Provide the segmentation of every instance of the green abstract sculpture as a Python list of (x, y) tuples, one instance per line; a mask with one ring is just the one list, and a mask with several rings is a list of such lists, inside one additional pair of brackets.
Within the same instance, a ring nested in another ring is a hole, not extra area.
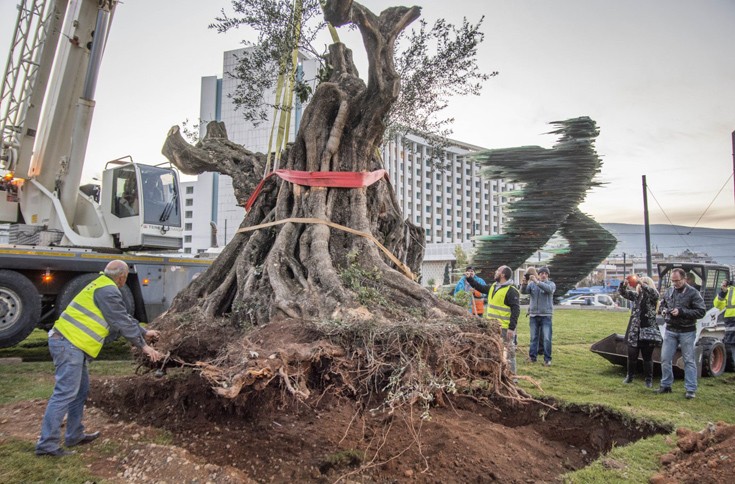
[(505, 209), (510, 219), (502, 235), (477, 237), (473, 264), (482, 269), (484, 274), (492, 274), (499, 265), (506, 265), (514, 269), (519, 267), (538, 250), (557, 232), (568, 241), (569, 246), (554, 257), (549, 265), (550, 271), (557, 288), (555, 295), (558, 299), (607, 257), (617, 244), (616, 238), (591, 218), (580, 211), (577, 206), (584, 200), (588, 188), (600, 185), (592, 179), (600, 172), (601, 161), (594, 148), (594, 140), (600, 134), (596, 124), (589, 116), (549, 123), (558, 128), (550, 133), (561, 135), (552, 149), (530, 146), (484, 151), (474, 157), (483, 166), (482, 175), (492, 179), (502, 178), (509, 182), (524, 184), (523, 189), (518, 193), (508, 194), (516, 199)]

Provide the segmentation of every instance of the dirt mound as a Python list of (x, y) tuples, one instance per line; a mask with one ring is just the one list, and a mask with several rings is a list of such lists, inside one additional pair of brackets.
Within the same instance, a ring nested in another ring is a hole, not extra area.
[(95, 383), (91, 401), (114, 417), (163, 428), (171, 434), (173, 443), (210, 464), (235, 468), (260, 482), (333, 482), (341, 478), (358, 482), (390, 482), (412, 480), (423, 482), (487, 482), (496, 480), (504, 482), (552, 481), (564, 473), (583, 467), (614, 445), (622, 445), (654, 434), (671, 430), (645, 422), (631, 422), (605, 409), (571, 406), (561, 410), (552, 407), (553, 402), (520, 403), (505, 399), (481, 402), (469, 397), (454, 396), (430, 410), (428, 418), (423, 419), (409, 407), (391, 412), (387, 410), (370, 411), (352, 400), (325, 394), (320, 398), (276, 408), (270, 404), (275, 400), (268, 398), (246, 404), (217, 396), (198, 375), (181, 371), (161, 380), (149, 377), (107, 379)]
[(661, 457), (661, 463), (664, 467), (665, 471), (652, 477), (651, 482), (657, 484), (661, 484), (669, 482), (711, 484), (729, 482), (735, 474), (735, 425), (729, 425), (722, 422), (715, 424), (710, 424), (700, 432), (695, 432), (683, 428), (677, 429), (678, 442), (676, 450)]

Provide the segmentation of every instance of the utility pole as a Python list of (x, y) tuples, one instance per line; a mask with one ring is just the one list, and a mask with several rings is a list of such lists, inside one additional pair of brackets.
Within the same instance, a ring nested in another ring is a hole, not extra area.
[(643, 198), (644, 210), (644, 223), (645, 233), (646, 255), (646, 262), (647, 276), (652, 278), (652, 261), (651, 252), (650, 233), (649, 218), (647, 198), (647, 190), (646, 175), (643, 175), (642, 178)]

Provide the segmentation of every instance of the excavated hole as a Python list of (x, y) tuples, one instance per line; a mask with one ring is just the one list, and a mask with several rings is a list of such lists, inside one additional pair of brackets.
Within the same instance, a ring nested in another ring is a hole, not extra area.
[[(493, 406), (481, 405), (469, 398), (455, 397), (430, 411), (431, 421), (421, 423), (416, 409), (412, 417), (403, 413), (361, 412), (354, 400), (338, 397), (330, 392), (312, 397), (308, 403), (284, 403), (284, 395), (270, 389), (230, 401), (215, 397), (207, 384), (195, 374), (174, 370), (166, 377), (109, 378), (94, 383), (90, 402), (116, 418), (163, 428), (173, 435), (173, 444), (183, 447), (210, 463), (237, 467), (257, 481), (296, 482), (327, 480), (331, 482), (363, 465), (370, 468), (348, 478), (356, 482), (392, 482), (410, 477), (421, 482), (486, 482), (494, 480), (505, 482), (552, 481), (564, 473), (584, 467), (614, 446), (620, 446), (660, 433), (671, 433), (671, 428), (651, 421), (631, 420), (605, 408), (570, 405), (558, 411), (538, 403), (520, 406), (504, 400), (492, 402)], [(415, 435), (420, 435), (420, 449), (416, 444)]]

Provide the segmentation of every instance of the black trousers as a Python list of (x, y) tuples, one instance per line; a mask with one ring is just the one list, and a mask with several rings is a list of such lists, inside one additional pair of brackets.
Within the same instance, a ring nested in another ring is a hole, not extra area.
[(642, 356), (643, 362), (644, 377), (648, 380), (652, 381), (653, 375), (653, 366), (652, 357), (654, 346), (646, 344), (644, 345), (640, 345), (636, 347), (628, 345), (627, 375), (632, 378), (634, 376), (637, 365), (639, 352)]

